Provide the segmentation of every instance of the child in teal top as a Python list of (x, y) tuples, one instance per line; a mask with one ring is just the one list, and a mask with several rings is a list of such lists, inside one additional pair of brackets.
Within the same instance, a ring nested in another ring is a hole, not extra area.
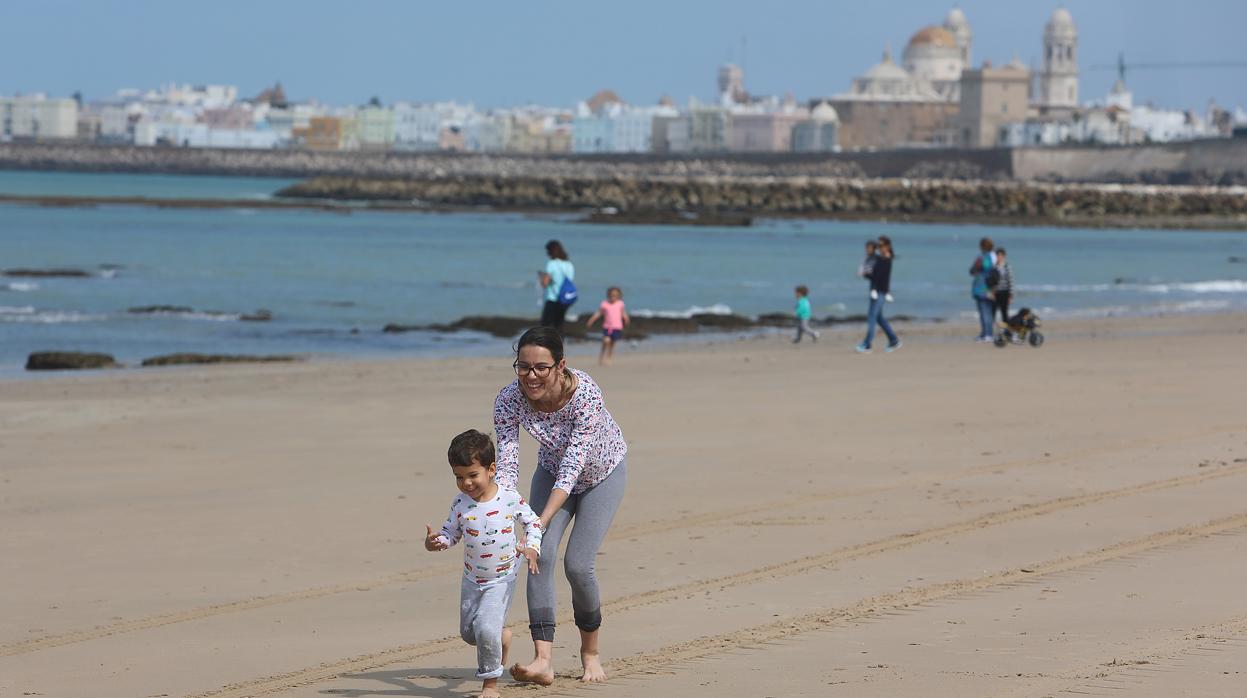
[(794, 290), (796, 298), (795, 311), (795, 316), (798, 322), (797, 333), (793, 343), (798, 343), (801, 341), (803, 334), (807, 333), (811, 335), (813, 341), (817, 342), (819, 338), (819, 333), (813, 330), (809, 323), (812, 315), (810, 303), (808, 297), (809, 292), (808, 287), (804, 285), (799, 285)]

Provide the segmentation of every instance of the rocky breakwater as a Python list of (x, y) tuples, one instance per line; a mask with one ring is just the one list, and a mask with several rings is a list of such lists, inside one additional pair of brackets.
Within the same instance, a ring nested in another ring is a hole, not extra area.
[(517, 211), (592, 210), (612, 208), (622, 212), (664, 211), (735, 213), (759, 216), (789, 216), (928, 221), (975, 221), (995, 224), (1112, 227), (1170, 227), (1247, 228), (1247, 188), (1097, 184), (1060, 184), (984, 181), (731, 176), (600, 178), (529, 176), (493, 177), (464, 176), (439, 178), (379, 178), (317, 177), (278, 191), (278, 197), (361, 202), (404, 202), (416, 206), (447, 207), (481, 207)]

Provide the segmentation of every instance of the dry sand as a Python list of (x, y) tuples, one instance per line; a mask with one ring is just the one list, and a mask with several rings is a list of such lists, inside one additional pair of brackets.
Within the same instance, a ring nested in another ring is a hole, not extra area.
[[(562, 623), (555, 651), (561, 678), (550, 690), (503, 684), (507, 695), (688, 696), (1045, 696), (1065, 692), (1141, 696), (1247, 695), (1247, 315), (1223, 315), (1053, 324), (1044, 348), (972, 346), (969, 328), (909, 328), (901, 352), (855, 356), (856, 332), (828, 332), (819, 344), (789, 345), (785, 336), (622, 352), (616, 367), (596, 368), (584, 353), (571, 360), (596, 376), (630, 443), (629, 492), (598, 562), (604, 598), (603, 646), (611, 683), (586, 690), (573, 681), (577, 650), (564, 581), (560, 579)], [(0, 696), (461, 696), (475, 689), (473, 650), (457, 639), (458, 550), (434, 555), (422, 550), (423, 523), (440, 521), (455, 490), (443, 457), (449, 437), (467, 427), (488, 428), (493, 395), (510, 377), (508, 359), (414, 360), (121, 372), (5, 382), (0, 392)], [(521, 593), (511, 616), (527, 657)], [(531, 474), (534, 447), (526, 439), (522, 472)]]

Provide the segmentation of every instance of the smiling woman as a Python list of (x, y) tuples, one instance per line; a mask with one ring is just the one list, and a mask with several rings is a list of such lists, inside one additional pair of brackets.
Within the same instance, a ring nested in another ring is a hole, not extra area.
[(622, 498), (626, 480), (626, 445), (621, 430), (605, 407), (601, 390), (587, 373), (566, 367), (561, 334), (553, 328), (537, 327), (524, 332), (517, 345), (514, 366), (518, 379), (502, 389), (495, 400), (494, 419), (498, 448), (498, 485), (517, 490), (519, 475), (519, 429), (522, 425), (539, 444), (538, 465), (533, 474), (529, 502), (541, 518), (545, 544), (538, 575), (529, 575), (526, 587), (535, 658), (529, 665), (514, 665), (510, 671), (517, 680), (549, 685), (555, 680), (551, 656), (555, 629), (555, 594), (553, 572), (561, 539), (574, 518), (576, 523), (569, 536), (564, 567), (571, 586), (574, 618), (581, 635), (582, 682), (600, 682), (606, 678), (599, 659), (600, 596), (595, 574), (595, 558)]

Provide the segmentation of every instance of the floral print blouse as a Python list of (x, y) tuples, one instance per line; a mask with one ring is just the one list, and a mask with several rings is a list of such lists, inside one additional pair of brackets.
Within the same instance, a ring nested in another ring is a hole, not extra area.
[(517, 491), (519, 475), (519, 426), (523, 426), (539, 444), (538, 465), (555, 476), (555, 487), (571, 494), (579, 494), (602, 482), (625, 457), (627, 449), (621, 430), (605, 406), (601, 390), (588, 374), (575, 369), (570, 369), (579, 384), (569, 402), (558, 411), (547, 413), (533, 408), (523, 393), (517, 380), (504, 387), (497, 396), (494, 408), (494, 423), (497, 441), (497, 483), (503, 487)]

